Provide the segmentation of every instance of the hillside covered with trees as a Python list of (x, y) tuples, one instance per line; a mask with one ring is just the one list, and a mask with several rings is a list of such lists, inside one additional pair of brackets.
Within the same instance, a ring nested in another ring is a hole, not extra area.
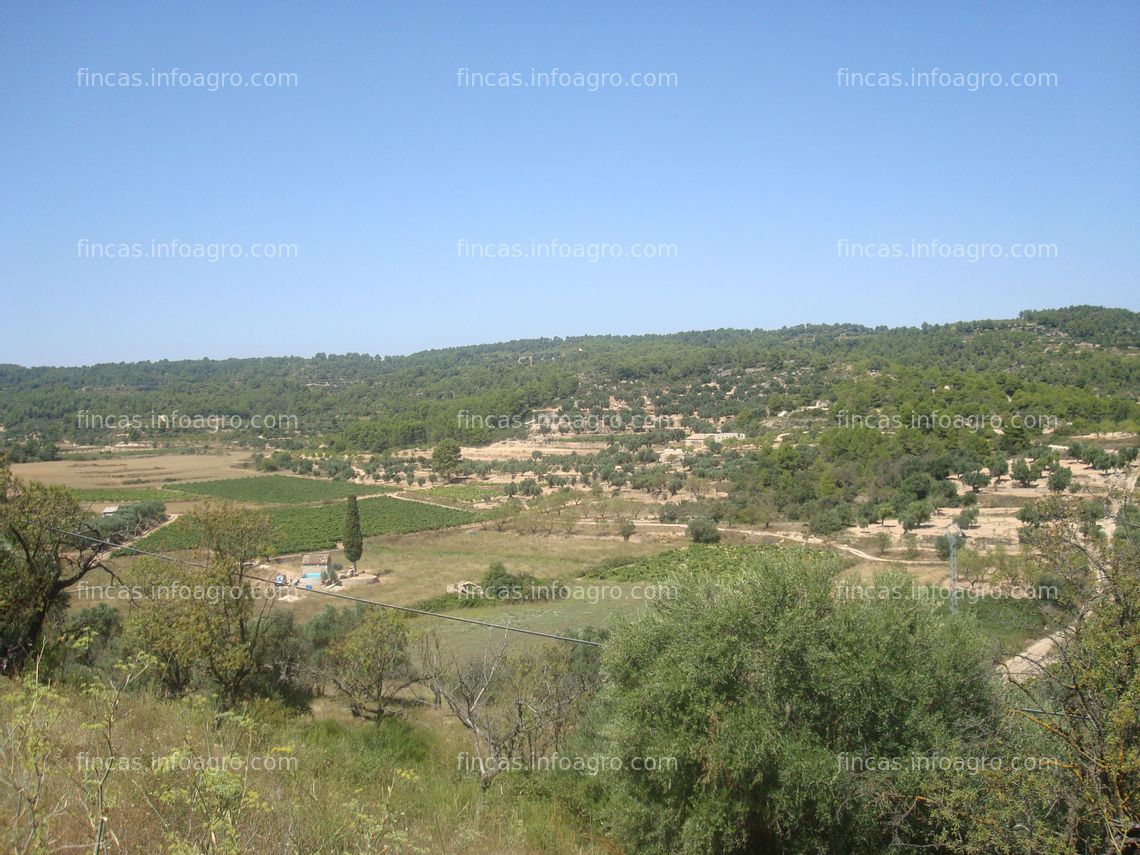
[[(1023, 312), (1019, 319), (975, 321), (917, 328), (871, 328), (855, 325), (800, 326), (775, 330), (719, 330), (663, 335), (524, 340), (387, 357), (355, 354), (95, 365), (81, 368), (0, 367), (0, 422), (12, 460), (50, 459), (58, 442), (168, 441), (172, 435), (230, 436), (245, 443), (298, 449), (324, 441), (341, 450), (379, 453), (451, 439), (474, 445), (522, 432), (521, 424), (537, 410), (553, 409), (571, 426), (645, 425), (654, 415), (673, 417), (688, 428), (755, 430), (764, 417), (827, 401), (833, 414), (961, 412), (1026, 413), (1053, 415), (1081, 430), (1140, 422), (1137, 312), (1080, 306), (1067, 309)], [(232, 419), (215, 426), (171, 430), (178, 420), (199, 416)], [(245, 426), (268, 415), (272, 425), (232, 430), (233, 416)]]

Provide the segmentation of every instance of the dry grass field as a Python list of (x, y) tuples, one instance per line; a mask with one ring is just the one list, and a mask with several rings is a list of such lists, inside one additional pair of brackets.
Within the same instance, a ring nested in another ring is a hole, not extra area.
[[(673, 547), (682, 540), (621, 543), (620, 539), (606, 539), (576, 535), (533, 536), (484, 530), (476, 526), (403, 535), (387, 535), (365, 539), (363, 558), (357, 563), (361, 573), (376, 573), (380, 579), (375, 584), (355, 585), (343, 589), (354, 596), (406, 605), (444, 593), (449, 584), (465, 580), (478, 581), (493, 561), (501, 561), (512, 573), (527, 572), (543, 580), (572, 581), (602, 561), (618, 555), (632, 560)], [(272, 564), (274, 571), (295, 572), (300, 569), (300, 557), (294, 556)], [(316, 601), (312, 609), (297, 605), (300, 617), (322, 606), (324, 599), (317, 595), (303, 596), (303, 602)], [(331, 559), (348, 566), (341, 551), (334, 551)]]
[(122, 455), (93, 460), (65, 460), (17, 464), (11, 465), (12, 473), (23, 480), (37, 480), (47, 484), (57, 484), (82, 489), (132, 487), (153, 489), (177, 482), (254, 476), (258, 473), (240, 466), (250, 458), (247, 451), (219, 451), (210, 453), (188, 454)]

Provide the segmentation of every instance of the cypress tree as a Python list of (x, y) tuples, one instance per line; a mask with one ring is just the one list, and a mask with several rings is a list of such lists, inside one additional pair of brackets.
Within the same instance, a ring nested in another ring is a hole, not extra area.
[(362, 557), (363, 543), (357, 501), (355, 496), (348, 496), (343, 536), (343, 544), (345, 556), (348, 561), (352, 562), (354, 575), (356, 571), (356, 563)]

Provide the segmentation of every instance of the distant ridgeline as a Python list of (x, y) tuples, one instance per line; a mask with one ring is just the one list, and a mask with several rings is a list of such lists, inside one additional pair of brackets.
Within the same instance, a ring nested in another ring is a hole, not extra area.
[(210, 438), (297, 451), (324, 442), (330, 450), (381, 453), (451, 438), (470, 445), (527, 432), (526, 422), (541, 410), (551, 419), (547, 429), (560, 433), (625, 432), (630, 425), (683, 427), (697, 432), (736, 431), (755, 435), (774, 417), (797, 415), (841, 425), (843, 417), (895, 415), (908, 424), (914, 415), (935, 413), (1009, 417), (1019, 413), (1048, 417), (1063, 430), (1135, 428), (1140, 418), (1140, 314), (1123, 309), (1080, 306), (1021, 313), (1017, 320), (982, 320), (916, 328), (808, 325), (769, 331), (728, 329), (660, 335), (534, 339), (384, 357), (359, 354), (107, 364), (81, 368), (0, 367), (0, 436), (12, 460), (50, 458), (54, 442), (158, 441)]

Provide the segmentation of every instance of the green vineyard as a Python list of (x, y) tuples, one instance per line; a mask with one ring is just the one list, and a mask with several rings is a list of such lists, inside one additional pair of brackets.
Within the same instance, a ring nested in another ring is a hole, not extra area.
[[(448, 527), (470, 523), (478, 518), (475, 514), (465, 511), (383, 497), (360, 500), (359, 509), (362, 532), (365, 537), (387, 534), (401, 534)], [(345, 508), (343, 503), (317, 506), (267, 510), (275, 531), (274, 554), (284, 554), (309, 550), (334, 548), (343, 531)], [(158, 552), (197, 548), (197, 535), (185, 516), (171, 524), (149, 534), (136, 545), (141, 549)]]
[(128, 503), (148, 501), (159, 501), (166, 502), (190, 498), (177, 490), (170, 488), (156, 489), (152, 488), (110, 487), (97, 487), (93, 488), (72, 488), (71, 491), (80, 503), (93, 502), (109, 502)]
[(321, 480), (283, 475), (268, 475), (242, 478), (175, 484), (169, 489), (227, 500), (271, 504), (299, 504), (344, 498), (350, 495), (358, 496), (389, 492), (394, 488), (384, 486), (359, 484), (341, 481)]

